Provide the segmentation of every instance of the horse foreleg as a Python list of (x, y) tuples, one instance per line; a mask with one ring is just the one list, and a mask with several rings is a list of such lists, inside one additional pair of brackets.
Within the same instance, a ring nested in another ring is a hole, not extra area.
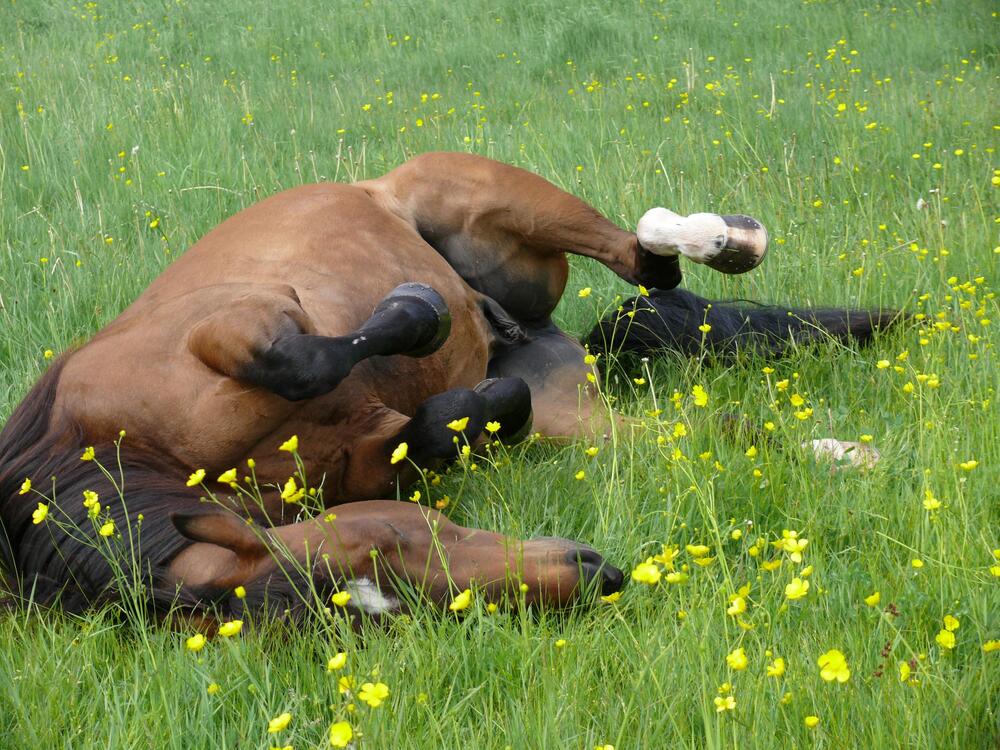
[(394, 491), (396, 485), (407, 486), (420, 477), (417, 468), (433, 468), (446, 461), (455, 459), (464, 445), (474, 446), (489, 423), (500, 423), (495, 437), (510, 443), (525, 436), (531, 424), (532, 408), (531, 393), (524, 381), (516, 376), (485, 380), (474, 389), (456, 388), (430, 397), (421, 403), (411, 418), (387, 408), (380, 409), (352, 442), (349, 459), (342, 480), (330, 497), (359, 499), (383, 497)]
[(451, 322), (445, 301), (432, 287), (411, 283), (400, 285), (379, 302), (370, 318), (355, 331), (336, 337), (317, 335), (312, 321), (299, 305), (291, 289), (285, 295), (271, 292), (250, 295), (213, 313), (194, 326), (188, 340), (188, 348), (207, 365), (224, 374), (262, 387), (290, 401), (313, 398), (332, 391), (350, 372), (357, 363), (372, 356), (401, 354), (417, 358), (435, 352), (447, 338)]

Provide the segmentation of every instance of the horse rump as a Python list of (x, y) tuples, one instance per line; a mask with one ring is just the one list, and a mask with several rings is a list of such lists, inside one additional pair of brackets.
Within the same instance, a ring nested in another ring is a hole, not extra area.
[(745, 302), (713, 302), (680, 288), (668, 290), (652, 290), (648, 296), (637, 296), (625, 302), (622, 307), (599, 322), (583, 342), (593, 354), (630, 354), (642, 356), (671, 350), (687, 356), (696, 356), (704, 352), (725, 358), (747, 351), (770, 357), (780, 356), (792, 346), (832, 339), (843, 342), (855, 341), (862, 345), (869, 343), (877, 332), (905, 319), (906, 315), (898, 311), (854, 310), (831, 308), (794, 308)]

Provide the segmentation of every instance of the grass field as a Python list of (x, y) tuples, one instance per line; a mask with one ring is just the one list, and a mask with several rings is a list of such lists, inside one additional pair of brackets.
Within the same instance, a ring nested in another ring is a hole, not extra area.
[[(586, 444), (517, 446), (471, 475), (456, 470), (430, 497), (449, 495), (455, 520), (520, 536), (559, 535), (587, 540), (626, 569), (677, 544), (676, 583), (632, 584), (618, 601), (564, 613), (487, 612), (477, 601), (461, 619), (425, 610), (359, 637), (312, 628), (292, 637), (250, 631), (190, 654), (182, 632), (136, 626), (105, 612), (79, 619), (27, 611), (0, 615), (0, 748), (250, 748), (327, 746), (330, 724), (347, 720), (364, 748), (995, 747), (1000, 740), (1000, 434), (997, 404), (998, 225), (996, 5), (978, 2), (559, 2), (383, 0), (281, 3), (6, 1), (0, 8), (0, 415), (4, 420), (53, 356), (95, 333), (201, 234), (244, 205), (302, 182), (373, 177), (420, 151), (467, 150), (533, 169), (629, 227), (650, 206), (756, 215), (772, 232), (771, 255), (758, 271), (732, 278), (687, 263), (685, 285), (708, 297), (903, 308), (924, 317), (862, 352), (829, 344), (771, 362), (747, 357), (729, 366), (664, 358), (643, 375), (615, 371), (606, 387), (617, 405), (647, 425), (634, 439), (615, 438), (589, 459)], [(576, 258), (559, 322), (580, 335), (632, 289), (595, 264)], [(874, 470), (832, 472), (793, 448), (806, 438), (870, 436), (884, 458)], [(747, 445), (722, 432), (719, 415), (735, 411), (773, 427), (782, 449)], [(376, 709), (338, 692), (342, 675), (388, 684), (390, 697)], [(833, 648), (845, 654), (848, 681), (824, 681), (816, 660)], [(773, 545), (784, 529), (809, 540), (799, 563)], [(345, 669), (328, 675), (327, 659), (339, 650), (349, 654)], [(715, 561), (703, 568), (684, 547), (701, 544)], [(803, 598), (785, 597), (795, 577), (811, 585)], [(268, 720), (288, 711), (288, 728), (269, 735)], [(697, 384), (710, 395), (702, 408), (689, 395)]]

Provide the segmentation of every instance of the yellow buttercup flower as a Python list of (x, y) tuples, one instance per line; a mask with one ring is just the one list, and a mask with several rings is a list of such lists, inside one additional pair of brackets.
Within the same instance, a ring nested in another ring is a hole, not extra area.
[(741, 596), (735, 596), (726, 611), (729, 616), (737, 616), (745, 612), (747, 607), (745, 598)]
[(816, 727), (820, 722), (820, 718), (814, 715), (809, 715), (804, 718), (804, 723), (807, 728), (812, 729)]
[(796, 577), (785, 587), (785, 596), (791, 600), (796, 600), (806, 596), (810, 586), (809, 581)]
[(873, 607), (878, 606), (880, 602), (881, 596), (879, 591), (875, 591), (864, 599), (866, 605)]
[(36, 525), (40, 524), (46, 520), (49, 511), (49, 507), (46, 503), (39, 502), (36, 509), (32, 512), (32, 523)]
[(694, 399), (694, 404), (699, 407), (705, 407), (708, 402), (708, 394), (701, 385), (695, 385), (692, 390), (692, 395)]
[(675, 545), (668, 545), (664, 544), (659, 554), (652, 556), (651, 560), (662, 565), (668, 570), (673, 570), (673, 562), (680, 553), (679, 548)]
[(108, 537), (112, 536), (115, 532), (115, 524), (113, 520), (109, 520), (100, 527), (98, 534), (103, 537)]
[(500, 430), (501, 426), (500, 422), (496, 421), (488, 421), (485, 426), (485, 430), (491, 434), (493, 434)]
[(935, 641), (943, 648), (949, 650), (954, 649), (956, 644), (956, 639), (954, 634), (951, 630), (943, 629), (935, 636)]
[(466, 429), (469, 421), (469, 417), (462, 417), (462, 418), (453, 420), (446, 425), (450, 429), (456, 432), (461, 432)]
[(589, 286), (578, 290), (578, 297), (583, 299), (591, 295), (592, 290)]
[(748, 663), (748, 659), (746, 655), (743, 647), (739, 647), (726, 656), (726, 662), (731, 668), (737, 671), (741, 671), (745, 669)]
[(731, 695), (727, 696), (718, 696), (714, 698), (714, 705), (715, 703), (717, 713), (721, 713), (727, 711), (735, 710), (736, 704), (735, 698)]
[(361, 688), (358, 693), (358, 698), (373, 708), (378, 708), (389, 695), (389, 690), (388, 686), (381, 682), (373, 683), (367, 682), (362, 684)]
[(709, 546), (701, 545), (697, 545), (687, 544), (684, 549), (693, 557), (696, 558), (702, 557), (708, 554), (710, 550)]
[(331, 600), (337, 607), (345, 607), (351, 598), (351, 594), (346, 591), (338, 591), (332, 595)]
[(293, 435), (279, 446), (279, 451), (294, 452), (298, 450), (299, 441), (297, 435)]
[(847, 682), (850, 677), (851, 673), (847, 665), (845, 656), (839, 650), (833, 649), (820, 656), (817, 662), (821, 670), (820, 675), (823, 680), (830, 682), (835, 680), (841, 683)]
[(218, 683), (212, 682), (207, 686), (206, 691), (209, 695), (214, 695), (220, 692), (221, 687)]
[(393, 451), (389, 462), (394, 465), (406, 459), (408, 451), (408, 446), (406, 442), (401, 442)]
[(608, 595), (604, 595), (600, 596), (600, 600), (605, 603), (611, 604), (616, 602), (620, 599), (622, 595), (622, 591), (617, 591)]
[(237, 468), (231, 468), (220, 475), (216, 480), (220, 483), (227, 484), (231, 484), (235, 482), (237, 478)]
[(650, 562), (644, 562), (639, 564), (632, 570), (631, 575), (632, 580), (650, 585), (655, 585), (661, 579), (661, 572), (657, 566)]
[(810, 541), (805, 538), (799, 538), (797, 531), (784, 529), (782, 531), (782, 539), (772, 542), (772, 546), (789, 554), (790, 559), (794, 562), (799, 563), (802, 561), (802, 553)]
[(27, 494), (32, 488), (32, 484), (30, 478), (25, 478), (20, 487), (18, 494), (21, 495)]
[(930, 489), (925, 489), (924, 494), (924, 498), (922, 502), (924, 508), (929, 511), (938, 510), (941, 506), (940, 500), (936, 498)]
[(353, 737), (353, 731), (349, 722), (345, 721), (340, 721), (331, 725), (329, 729), (329, 742), (332, 747), (341, 748), (347, 747)]
[(186, 486), (191, 487), (195, 486), (203, 482), (206, 473), (204, 469), (198, 469), (190, 475), (186, 483)]
[(950, 632), (957, 630), (960, 626), (960, 622), (956, 618), (949, 614), (944, 616), (943, 621), (944, 625), (944, 629)]
[(219, 628), (218, 633), (224, 637), (233, 637), (240, 633), (243, 624), (242, 620), (234, 620), (223, 623)]
[(94, 460), (95, 456), (95, 451), (93, 447), (94, 446), (90, 446), (85, 449), (80, 460), (85, 461), (90, 461)]
[(187, 649), (193, 652), (197, 652), (203, 649), (207, 642), (207, 640), (203, 634), (198, 633), (186, 639), (185, 644)]
[(341, 669), (346, 665), (347, 659), (347, 654), (344, 652), (339, 652), (329, 659), (327, 663), (327, 671), (330, 672), (336, 671)]
[(292, 714), (289, 712), (283, 712), (283, 713), (274, 718), (269, 721), (267, 731), (272, 734), (278, 733), (287, 728), (292, 719)]
[(244, 599), (246, 596), (246, 590), (244, 586), (241, 585), (234, 588), (234, 595), (239, 599)]
[(289, 477), (284, 486), (280, 495), (283, 501), (287, 503), (296, 503), (304, 497), (305, 493), (305, 488), (298, 488), (297, 484), (294, 477)]
[(899, 678), (900, 682), (907, 682), (910, 678), (912, 673), (912, 669), (909, 663), (905, 661), (900, 661), (898, 667), (899, 665)]
[(786, 668), (785, 661), (782, 657), (778, 657), (773, 660), (772, 664), (768, 665), (766, 670), (767, 676), (774, 677), (780, 677), (784, 675)]
[(462, 611), (470, 606), (472, 598), (472, 594), (470, 589), (465, 589), (454, 598), (452, 602), (448, 605), (448, 609), (453, 612)]

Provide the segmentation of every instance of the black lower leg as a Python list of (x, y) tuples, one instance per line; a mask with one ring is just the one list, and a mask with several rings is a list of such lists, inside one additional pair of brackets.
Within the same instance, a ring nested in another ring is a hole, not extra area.
[(438, 459), (455, 458), (460, 445), (473, 442), (481, 434), (488, 419), (488, 403), (486, 398), (472, 390), (461, 388), (456, 388), (428, 398), (418, 408), (413, 417), (402, 430), (386, 442), (385, 450), (388, 457), (401, 442), (407, 443), (409, 457), (419, 464)]
[(317, 397), (334, 389), (350, 372), (357, 363), (372, 356), (401, 354), (414, 357), (425, 356), (440, 348), (450, 332), (451, 318), (443, 298), (432, 288), (422, 284), (410, 283), (401, 285), (388, 294), (376, 307), (371, 317), (354, 333), (339, 337), (330, 337), (297, 333), (281, 336), (265, 351), (248, 364), (241, 377), (266, 388), (289, 400), (300, 400)]

